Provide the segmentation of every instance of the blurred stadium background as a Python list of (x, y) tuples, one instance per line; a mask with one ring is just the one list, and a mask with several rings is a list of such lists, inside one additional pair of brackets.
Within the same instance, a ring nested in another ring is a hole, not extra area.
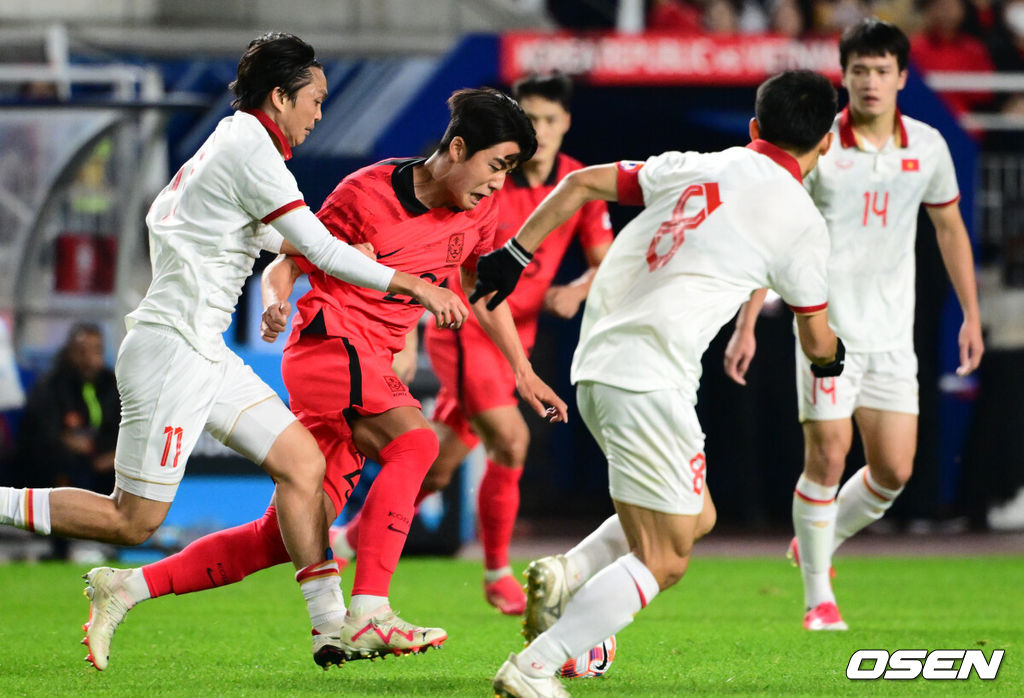
[[(559, 69), (576, 77), (573, 124), (563, 149), (586, 163), (642, 158), (666, 150), (712, 150), (745, 143), (755, 85), (775, 70), (803, 66), (838, 77), (837, 31), (870, 12), (897, 22), (925, 48), (900, 101), (902, 110), (941, 129), (953, 152), (977, 258), (988, 350), (978, 376), (956, 378), (956, 334), (960, 320), (926, 216), (919, 225), (917, 341), (920, 360), (921, 426), (915, 477), (879, 530), (904, 535), (1024, 530), (1024, 257), (1024, 72), (1024, 26), (1017, 26), (1023, 0), (878, 0), (700, 0), (692, 3), (636, 0), (251, 0), (0, 0), (0, 315), (25, 391), (46, 370), (72, 323), (91, 320), (103, 327), (111, 364), (123, 331), (122, 319), (147, 289), (149, 268), (144, 215), (154, 195), (230, 109), (227, 87), (246, 42), (265, 30), (292, 31), (312, 43), (325, 63), (330, 93), (322, 122), (289, 164), (314, 210), (344, 175), (379, 158), (427, 153), (447, 122), (445, 100), (453, 89), (484, 85), (504, 87), (526, 72)], [(792, 336), (788, 311), (775, 309), (760, 320), (759, 351), (746, 389), (730, 384), (720, 370), (728, 326), (707, 353), (699, 407), (719, 513), (718, 537), (788, 536), (791, 490), (801, 469), (802, 447), (793, 387)], [(522, 487), (521, 535), (582, 534), (610, 512), (604, 461), (578, 418), (556, 427), (532, 420), (533, 440)], [(209, 530), (250, 520), (263, 511), (273, 485), (259, 469), (205, 438), (197, 450), (166, 525), (147, 547), (149, 555), (174, 548)], [(409, 551), (451, 553), (473, 538), (474, 458), (446, 494), (426, 503)], [(260, 302), (254, 276), (239, 306), (227, 342), (284, 395), (278, 369), (281, 346), (258, 341)], [(534, 358), (538, 372), (569, 398), (568, 368), (579, 324), (544, 318)], [(44, 555), (43, 541), (0, 530), (0, 558)], [(7, 457), (0, 478), (5, 485), (30, 479), (34, 464)], [(427, 408), (436, 383), (423, 356), (414, 388)], [(16, 395), (0, 403), (7, 425), (4, 448), (18, 428), (20, 403)], [(564, 277), (578, 275), (583, 259), (570, 255)], [(616, 230), (633, 212), (612, 207)], [(848, 464), (857, 469), (864, 459), (855, 447)]]

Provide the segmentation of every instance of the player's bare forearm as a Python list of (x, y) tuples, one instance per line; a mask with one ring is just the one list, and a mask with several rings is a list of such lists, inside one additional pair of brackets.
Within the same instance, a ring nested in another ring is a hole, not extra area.
[[(300, 268), (287, 254), (282, 246), (282, 253), (266, 267), (261, 277), (261, 292), (264, 309), (286, 300), (290, 297), (295, 282), (302, 273)], [(289, 245), (286, 240), (285, 246)]]
[(837, 349), (837, 337), (828, 324), (828, 316), (824, 310), (816, 313), (796, 315), (797, 332), (801, 348), (806, 356), (812, 363), (822, 366), (832, 363), (836, 359)]
[(973, 255), (970, 240), (956, 204), (944, 207), (927, 209), (936, 229), (937, 241), (944, 264), (964, 314), (965, 320), (980, 322)]
[[(508, 361), (517, 377), (533, 370), (523, 348), (507, 303), (500, 304), (493, 311), (486, 308), (486, 299), (482, 299), (471, 305), (472, 311), (484, 330)], [(462, 268), (461, 273), (463, 289), (471, 289), (475, 286), (476, 276), (470, 269)]]
[(586, 168), (572, 172), (563, 179), (526, 220), (515, 237), (518, 243), (528, 251), (532, 253), (538, 248), (548, 234), (566, 221), (588, 201), (598, 200), (613, 201), (617, 200), (617, 169), (615, 164), (606, 164)]
[(748, 332), (753, 333), (758, 316), (764, 304), (767, 293), (766, 287), (753, 291), (749, 300), (741, 306), (736, 319), (736, 331)]

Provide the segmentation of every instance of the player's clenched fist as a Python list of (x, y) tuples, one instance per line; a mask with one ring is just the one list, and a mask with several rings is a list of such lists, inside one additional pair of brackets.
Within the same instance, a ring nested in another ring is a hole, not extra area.
[(264, 341), (271, 343), (275, 341), (279, 334), (286, 329), (291, 308), (289, 301), (279, 301), (268, 306), (262, 314), (260, 331), (261, 337)]

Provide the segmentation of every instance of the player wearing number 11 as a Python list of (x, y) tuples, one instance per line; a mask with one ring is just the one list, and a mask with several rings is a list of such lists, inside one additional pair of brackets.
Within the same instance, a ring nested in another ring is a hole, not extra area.
[(694, 541), (712, 528), (716, 514), (707, 489), (702, 432), (694, 410), (703, 354), (712, 338), (756, 288), (772, 286), (796, 312), (802, 347), (820, 374), (837, 375), (842, 369), (842, 345), (829, 327), (826, 314), (828, 238), (825, 223), (801, 183), (833, 141), (829, 130), (836, 108), (836, 92), (825, 77), (806, 71), (789, 71), (768, 80), (758, 90), (750, 144), (715, 153), (667, 152), (640, 163), (621, 162), (585, 168), (569, 174), (529, 217), (515, 239), (527, 252), (587, 201), (601, 199), (646, 207), (618, 235), (594, 277), (571, 370), (581, 415), (608, 460), (610, 493), (617, 513), (568, 554), (534, 561), (528, 571), (528, 593), (524, 627), (530, 646), (504, 663), (492, 682), (498, 695), (567, 696), (554, 676), (562, 664), (622, 629), (662, 590), (674, 585), (685, 573)]
[[(803, 625), (809, 630), (843, 630), (847, 628), (838, 611), (830, 581), (831, 553), (847, 539), (884, 515), (911, 475), (916, 448), (918, 403), (917, 362), (913, 341), (916, 223), (922, 203), (935, 227), (939, 250), (965, 316), (959, 335), (960, 363), (957, 374), (965, 376), (978, 366), (983, 348), (971, 247), (958, 204), (959, 192), (950, 153), (942, 136), (928, 125), (900, 115), (896, 98), (906, 81), (910, 42), (899, 27), (869, 18), (848, 30), (840, 41), (840, 59), (850, 103), (836, 118), (832, 130), (838, 142), (808, 179), (807, 188), (828, 223), (832, 249), (828, 260), (830, 319), (849, 347), (848, 368), (841, 379), (815, 379), (798, 358), (797, 391), (805, 444), (805, 463), (793, 496), (793, 518), (796, 535), (789, 549), (803, 576), (806, 612)], [(758, 292), (741, 311), (724, 359), (726, 373), (740, 384), (755, 350), (753, 328), (764, 294)], [(851, 415), (856, 419), (868, 461), (839, 488), (853, 434)]]

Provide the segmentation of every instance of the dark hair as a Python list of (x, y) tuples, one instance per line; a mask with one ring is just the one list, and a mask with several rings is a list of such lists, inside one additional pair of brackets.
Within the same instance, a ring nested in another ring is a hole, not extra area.
[(570, 111), (570, 106), (573, 90), (572, 80), (564, 74), (558, 72), (545, 75), (532, 74), (517, 81), (512, 85), (512, 95), (517, 102), (526, 97), (535, 96), (559, 103), (566, 111)]
[(323, 68), (322, 64), (316, 60), (314, 48), (293, 34), (277, 32), (269, 32), (250, 42), (237, 67), (237, 78), (229, 86), (235, 96), (231, 107), (240, 110), (250, 110), (259, 108), (274, 89), (280, 88), (289, 100), (294, 101), (297, 92), (312, 81), (311, 68)]
[(490, 88), (456, 90), (447, 101), (451, 116), (448, 126), (438, 148), (439, 152), (447, 149), (455, 137), (461, 136), (466, 144), (468, 158), (477, 152), (507, 141), (516, 142), (520, 149), (516, 164), (521, 164), (532, 157), (537, 147), (535, 131), (528, 117), (514, 100), (500, 91)]
[(909, 40), (905, 33), (895, 25), (871, 16), (848, 28), (842, 35), (839, 42), (841, 67), (844, 72), (852, 55), (869, 56), (884, 56), (889, 53), (896, 57), (899, 70), (904, 71), (908, 66), (910, 47)]
[(831, 82), (822, 75), (808, 70), (790, 70), (778, 74), (768, 79), (758, 87), (755, 104), (755, 112), (762, 139), (784, 148), (794, 150), (799, 154), (806, 153), (818, 144), (831, 127), (837, 110), (837, 93)]
[(68, 332), (64, 343), (59, 350), (57, 354), (55, 363), (58, 368), (65, 369), (71, 366), (70, 354), (73, 346), (83, 335), (89, 335), (96, 336), (103, 340), (103, 333), (101, 328), (98, 324), (89, 322), (80, 322), (73, 325)]

